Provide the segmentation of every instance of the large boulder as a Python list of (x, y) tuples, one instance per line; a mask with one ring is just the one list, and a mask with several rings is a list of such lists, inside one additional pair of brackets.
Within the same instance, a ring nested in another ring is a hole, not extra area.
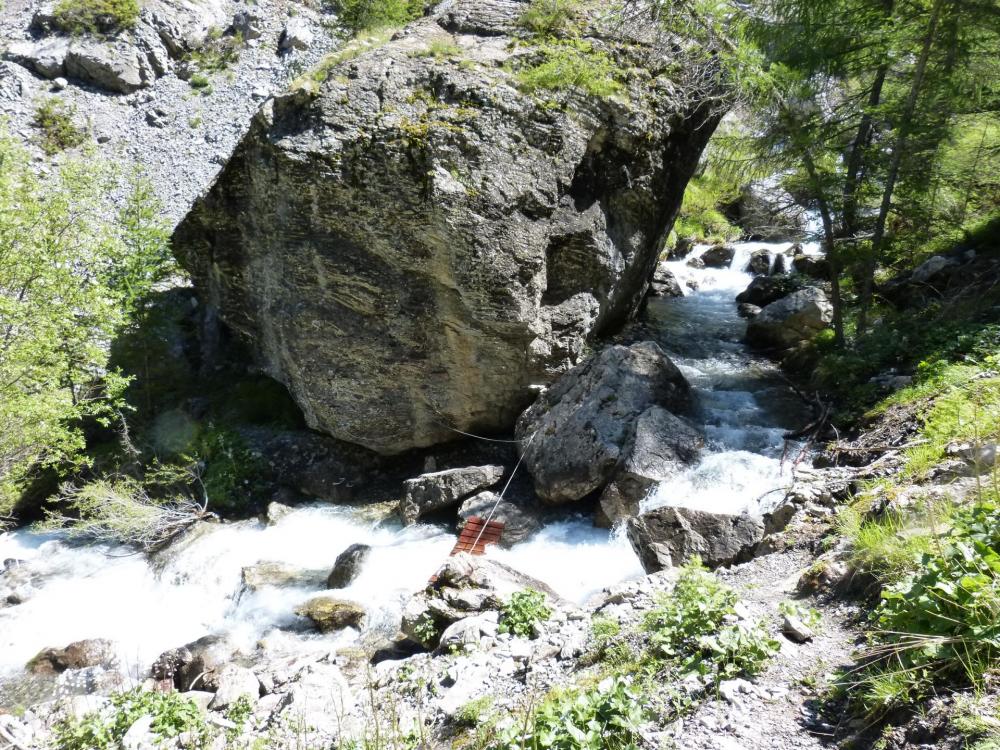
[(457, 505), (464, 499), (499, 482), (504, 472), (503, 466), (488, 465), (453, 469), (429, 473), (404, 482), (404, 495), (399, 507), (399, 515), (405, 524), (415, 523), (421, 516)]
[(800, 254), (795, 256), (792, 261), (792, 266), (796, 273), (818, 280), (829, 280), (830, 276), (830, 266), (829, 261), (826, 257), (812, 255)]
[[(622, 91), (614, 97), (591, 95), (578, 88), (539, 94), (519, 88), (518, 70), (538, 63), (548, 43), (527, 35), (517, 23), (526, 6), (509, 0), (454, 0), (355, 58), (331, 62), (292, 91), (265, 104), (215, 183), (175, 231), (173, 245), (208, 307), (248, 341), (264, 371), (287, 385), (311, 427), (388, 455), (452, 440), (458, 431), (507, 430), (543, 385), (578, 361), (588, 338), (621, 324), (637, 311), (700, 153), (717, 125), (718, 113), (702, 99), (689, 99), (665, 78), (671, 53), (649, 18), (636, 14), (624, 23), (606, 16), (601, 5), (581, 6), (581, 35), (594, 52), (612, 54), (616, 70), (655, 70), (623, 77)], [(446, 28), (460, 51), (446, 58), (424, 54)]]
[(641, 342), (628, 347), (619, 345), (609, 347), (563, 376), (526, 411), (517, 422), (516, 435), (522, 445), (524, 462), (533, 478), (536, 492), (545, 503), (558, 504), (576, 501), (607, 485), (623, 462), (628, 461), (627, 446), (632, 445), (637, 423), (648, 409), (661, 407), (673, 412), (684, 412), (690, 407), (690, 387), (681, 372), (655, 342)]
[(462, 503), (458, 511), (461, 526), (469, 517), (478, 516), (484, 518), (489, 517), (504, 524), (504, 529), (499, 542), (500, 547), (510, 547), (527, 539), (542, 527), (542, 518), (536, 510), (499, 497), (495, 492), (487, 491), (471, 497)]
[(761, 276), (754, 278), (745, 290), (737, 295), (735, 299), (739, 303), (750, 304), (762, 308), (794, 292), (801, 286), (797, 279), (787, 276), (774, 275), (765, 277)]
[(359, 628), (366, 614), (364, 606), (355, 602), (325, 595), (312, 598), (296, 608), (295, 613), (309, 619), (320, 632), (330, 632), (344, 629), (350, 627)]
[(659, 263), (656, 269), (650, 287), (650, 294), (654, 296), (677, 298), (685, 295), (674, 273), (667, 267), (665, 263)]
[(816, 287), (807, 287), (764, 307), (748, 324), (746, 339), (751, 345), (762, 348), (777, 350), (788, 350), (811, 340), (821, 331), (830, 326), (832, 319), (832, 307), (823, 291)]
[(764, 524), (761, 518), (747, 514), (737, 515), (719, 514), (682, 508), (662, 507), (628, 520), (626, 534), (647, 573), (652, 573), (682, 564), (697, 555), (707, 567), (725, 566), (748, 560), (764, 536)]
[(603, 491), (600, 499), (603, 521), (610, 524), (639, 514), (641, 502), (657, 484), (677, 474), (679, 470), (697, 460), (704, 443), (701, 433), (687, 421), (658, 406), (653, 406), (642, 413), (636, 421), (633, 431), (622, 452), (623, 458), (616, 470), (613, 478)]
[(214, 692), (218, 686), (218, 676), (226, 665), (231, 663), (237, 651), (236, 646), (226, 636), (211, 634), (181, 647), (168, 650), (160, 655), (152, 665), (151, 672), (153, 679), (163, 684), (169, 684), (182, 692), (196, 689)]
[(46, 648), (30, 660), (27, 666), (28, 671), (37, 674), (55, 674), (67, 671), (98, 667), (106, 669), (114, 669), (120, 666), (115, 643), (105, 639), (88, 639), (71, 643), (63, 648)]
[(705, 267), (714, 268), (728, 268), (735, 256), (735, 248), (728, 245), (718, 244), (706, 250), (699, 256)]
[(751, 274), (756, 277), (769, 275), (771, 271), (771, 256), (769, 251), (765, 249), (760, 249), (752, 252), (745, 267), (742, 269), (746, 272)]

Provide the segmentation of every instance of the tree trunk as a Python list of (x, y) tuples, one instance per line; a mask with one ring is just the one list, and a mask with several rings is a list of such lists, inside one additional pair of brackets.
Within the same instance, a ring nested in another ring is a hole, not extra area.
[(898, 133), (887, 175), (878, 216), (873, 234), (871, 247), (866, 263), (860, 302), (859, 316), (857, 329), (859, 334), (863, 333), (867, 327), (869, 310), (872, 302), (875, 272), (881, 257), (888, 215), (891, 208), (892, 199), (911, 127), (911, 122), (925, 77), (927, 67), (943, 9), (950, 0), (935, 0), (907, 99), (899, 121)]

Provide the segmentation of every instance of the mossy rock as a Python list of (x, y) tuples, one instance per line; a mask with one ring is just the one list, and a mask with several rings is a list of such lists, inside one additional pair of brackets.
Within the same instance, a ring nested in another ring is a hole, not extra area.
[(309, 600), (295, 610), (296, 614), (306, 617), (311, 620), (318, 630), (325, 633), (341, 630), (350, 627), (358, 628), (365, 616), (365, 610), (363, 606), (355, 602), (328, 596), (319, 596)]

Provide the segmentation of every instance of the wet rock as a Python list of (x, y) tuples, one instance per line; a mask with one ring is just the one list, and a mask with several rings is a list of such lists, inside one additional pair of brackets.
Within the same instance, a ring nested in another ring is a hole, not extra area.
[(217, 678), (217, 685), (214, 697), (208, 707), (213, 710), (224, 710), (233, 705), (244, 696), (255, 702), (260, 694), (260, 684), (253, 671), (247, 668), (229, 664), (222, 668)]
[(558, 504), (577, 501), (608, 484), (622, 461), (628, 458), (624, 451), (635, 433), (635, 426), (641, 415), (655, 405), (677, 413), (690, 407), (690, 387), (679, 370), (654, 342), (641, 342), (628, 347), (618, 345), (609, 347), (562, 377), (518, 419), (516, 434), (523, 446), (524, 462), (533, 478), (536, 492), (545, 503)]
[(321, 587), (326, 577), (326, 571), (319, 569), (304, 569), (273, 561), (265, 561), (243, 568), (241, 572), (242, 583), (248, 590), (253, 591), (266, 587)]
[[(251, 346), (263, 371), (286, 384), (311, 427), (387, 455), (455, 440), (455, 431), (508, 430), (536, 391), (579, 360), (591, 335), (618, 327), (639, 308), (685, 187), (715, 126), (718, 112), (642, 75), (627, 76), (621, 96), (601, 98), (577, 90), (554, 108), (515, 86), (510, 70), (537, 44), (517, 30), (524, 4), (498, 0), (453, 0), (407, 27), (406, 32), (335, 66), (320, 84), (307, 75), (302, 86), (265, 104), (210, 190), (196, 204), (174, 234), (173, 246), (206, 302)], [(613, 51), (622, 68), (654, 65), (658, 76), (664, 69), (663, 53), (648, 46), (653, 36), (634, 23), (611, 23), (602, 9), (584, 4), (579, 8), (595, 51)], [(462, 54), (444, 59), (412, 54), (441, 37), (442, 29), (469, 28), (461, 37)]]
[(824, 257), (801, 254), (794, 257), (792, 261), (792, 266), (796, 273), (818, 280), (828, 280), (830, 277), (830, 268), (829, 261)]
[(707, 266), (704, 261), (701, 257), (690, 257), (686, 262), (686, 266), (696, 269), (703, 269)]
[(151, 669), (151, 675), (154, 680), (172, 683), (177, 690), (183, 692), (197, 688), (203, 690), (214, 692), (217, 686), (217, 678), (223, 667), (231, 662), (237, 647), (224, 636), (212, 634), (201, 638), (184, 646), (166, 651), (157, 658)]
[(49, 648), (42, 651), (27, 664), (28, 671), (37, 674), (54, 674), (91, 667), (101, 667), (107, 669), (116, 669), (119, 661), (114, 643), (105, 639), (88, 639), (72, 643), (61, 649)]
[(679, 260), (685, 258), (690, 253), (694, 246), (694, 241), (689, 237), (679, 237), (673, 247), (669, 248), (667, 252), (667, 260)]
[(770, 254), (767, 250), (761, 249), (753, 252), (743, 270), (755, 276), (766, 276), (770, 274), (771, 268), (771, 258)]
[(774, 259), (770, 271), (770, 275), (775, 276), (783, 275), (787, 273), (787, 267), (785, 257), (784, 255), (778, 254)]
[(748, 303), (739, 303), (737, 307), (737, 313), (742, 318), (751, 319), (760, 313), (762, 307)]
[(823, 291), (816, 287), (807, 287), (764, 307), (760, 313), (749, 322), (747, 330), (747, 342), (753, 346), (768, 349), (787, 350), (811, 340), (821, 331), (829, 327), (832, 320), (832, 307)]
[(614, 477), (601, 494), (600, 504), (604, 517), (612, 524), (619, 520), (639, 515), (640, 502), (658, 485), (698, 459), (704, 443), (701, 433), (690, 423), (660, 407), (654, 406), (643, 412), (636, 421), (634, 429), (622, 452), (623, 459), (615, 471)]
[(702, 253), (700, 258), (705, 267), (714, 268), (728, 268), (733, 260), (736, 251), (732, 246), (720, 244), (712, 247)]
[(764, 525), (761, 519), (746, 514), (740, 515), (718, 514), (682, 508), (657, 508), (627, 522), (627, 537), (648, 574), (681, 564), (695, 556), (699, 556), (705, 565), (712, 568), (746, 561), (752, 558), (754, 550), (764, 537)]
[(453, 469), (426, 474), (404, 482), (404, 496), (399, 507), (399, 515), (406, 524), (413, 524), (423, 515), (454, 506), (472, 494), (496, 484), (503, 476), (504, 470), (502, 466), (488, 465)]
[(755, 277), (746, 289), (736, 296), (737, 303), (748, 303), (762, 308), (792, 293), (800, 286), (797, 280), (786, 276)]
[(541, 515), (537, 511), (507, 500), (503, 500), (494, 492), (486, 491), (473, 496), (462, 503), (458, 512), (461, 527), (466, 519), (472, 516), (486, 517), (492, 513), (492, 520), (503, 522), (504, 528), (499, 545), (508, 548), (527, 539), (543, 526)]
[(266, 519), (269, 526), (275, 525), (282, 519), (294, 511), (294, 508), (286, 504), (274, 501), (268, 504), (266, 511)]
[(358, 628), (366, 614), (363, 606), (355, 602), (328, 596), (319, 596), (311, 599), (296, 609), (294, 613), (309, 618), (320, 632), (330, 632), (344, 629), (349, 627)]
[(661, 263), (657, 268), (654, 274), (650, 287), (650, 293), (654, 296), (674, 298), (684, 296), (683, 290), (672, 271)]
[(327, 588), (332, 589), (347, 588), (360, 574), (364, 563), (371, 553), (371, 546), (364, 544), (356, 543), (351, 545), (338, 555), (333, 568), (327, 579)]

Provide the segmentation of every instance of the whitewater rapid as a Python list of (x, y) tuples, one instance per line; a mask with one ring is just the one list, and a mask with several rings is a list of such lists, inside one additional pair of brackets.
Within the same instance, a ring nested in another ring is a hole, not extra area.
[[(39, 650), (89, 638), (105, 638), (116, 642), (122, 663), (134, 676), (142, 676), (160, 653), (211, 633), (226, 633), (247, 650), (268, 637), (292, 638), (336, 648), (356, 640), (360, 634), (349, 629), (333, 636), (310, 633), (293, 609), (319, 591), (296, 587), (244, 589), (241, 578), (243, 568), (267, 560), (305, 569), (329, 569), (339, 553), (352, 544), (363, 543), (374, 547), (357, 581), (335, 594), (365, 604), (370, 627), (392, 633), (406, 599), (424, 586), (456, 542), (453, 529), (423, 524), (407, 528), (367, 519), (355, 509), (326, 505), (299, 507), (272, 525), (254, 521), (218, 525), (153, 562), (124, 548), (71, 544), (57, 535), (22, 531), (0, 535), (0, 559), (22, 560), (32, 591), (21, 605), (0, 607), (0, 678), (15, 676)], [(644, 329), (665, 348), (691, 382), (697, 399), (694, 419), (705, 432), (707, 447), (701, 461), (660, 486), (643, 502), (643, 511), (668, 504), (728, 513), (758, 510), (757, 500), (789, 481), (790, 463), (782, 435), (787, 428), (801, 426), (802, 410), (772, 364), (751, 355), (741, 342), (746, 324), (737, 316), (734, 298), (752, 279), (742, 270), (754, 249), (785, 253), (791, 245), (739, 243), (731, 269), (694, 269), (681, 260), (668, 264), (688, 293), (680, 299), (650, 299)], [(642, 575), (642, 569), (621, 530), (600, 530), (580, 516), (549, 524), (530, 539), (508, 550), (490, 548), (489, 555), (545, 582), (564, 597), (581, 603), (606, 586)]]

